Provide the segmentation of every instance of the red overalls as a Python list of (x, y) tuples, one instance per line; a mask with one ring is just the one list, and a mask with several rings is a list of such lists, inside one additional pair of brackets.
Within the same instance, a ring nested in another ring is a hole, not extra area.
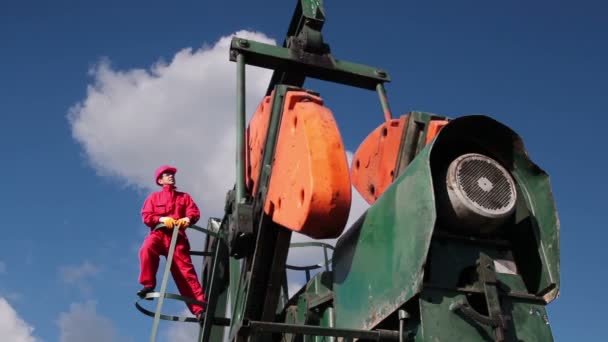
[[(172, 230), (164, 227), (157, 230), (152, 229), (160, 223), (159, 218), (164, 217), (171, 217), (177, 220), (184, 217), (190, 217), (190, 224), (194, 224), (200, 219), (200, 211), (188, 193), (176, 191), (174, 186), (165, 185), (161, 191), (151, 193), (145, 201), (141, 212), (143, 221), (152, 230), (143, 243), (139, 253), (141, 270), (139, 281), (144, 287), (156, 288), (156, 275), (158, 268), (160, 255), (167, 257), (171, 241)], [(193, 298), (204, 303), (205, 298), (189, 253), (190, 249), (188, 238), (184, 230), (179, 230), (171, 268), (172, 276), (181, 295), (187, 297)], [(195, 316), (203, 309), (200, 305), (192, 304), (186, 304)]]

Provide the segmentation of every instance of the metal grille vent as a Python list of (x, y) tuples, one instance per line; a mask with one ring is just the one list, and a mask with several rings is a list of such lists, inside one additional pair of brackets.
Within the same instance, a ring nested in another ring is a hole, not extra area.
[(494, 214), (501, 214), (511, 211), (515, 203), (516, 196), (514, 183), (510, 175), (502, 166), (492, 159), (478, 154), (468, 154), (460, 158), (456, 171), (457, 184), (467, 199), (479, 209), (486, 212)]

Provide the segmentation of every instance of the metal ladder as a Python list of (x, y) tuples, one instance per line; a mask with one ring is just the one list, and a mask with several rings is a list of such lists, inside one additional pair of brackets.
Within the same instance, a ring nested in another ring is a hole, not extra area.
[[(201, 276), (201, 283), (207, 295), (207, 304), (189, 297), (185, 297), (177, 294), (167, 293), (167, 284), (173, 259), (179, 229), (175, 228), (173, 229), (170, 247), (167, 255), (165, 268), (159, 292), (150, 292), (144, 297), (137, 300), (135, 304), (136, 308), (141, 312), (154, 318), (152, 329), (150, 337), (150, 342), (155, 342), (158, 330), (159, 323), (161, 319), (165, 320), (183, 322), (200, 322), (194, 317), (189, 317), (161, 314), (165, 298), (179, 300), (187, 303), (200, 305), (204, 307), (205, 316), (200, 326), (198, 341), (207, 341), (211, 335), (211, 328), (214, 326), (228, 326), (230, 323), (230, 319), (210, 316), (210, 313), (214, 313), (218, 302), (217, 298), (220, 294), (222, 285), (222, 281), (226, 274), (219, 274), (227, 272), (227, 267), (218, 267), (221, 263), (222, 259), (228, 261), (227, 247), (221, 233), (221, 226), (223, 222), (215, 218), (210, 218), (208, 222), (208, 228), (203, 228), (195, 225), (191, 225), (186, 229), (192, 229), (200, 232), (214, 239), (212, 247), (207, 242), (210, 251), (190, 251), (191, 255), (203, 256), (207, 258), (211, 257), (211, 269), (208, 270), (209, 274), (207, 281), (204, 281), (205, 269), (203, 269)], [(158, 297), (158, 301), (154, 312), (144, 308), (140, 303), (141, 300), (151, 300)], [(161, 223), (154, 228), (155, 230), (166, 227)], [(224, 334), (220, 332), (220, 337)], [(219, 303), (224, 305), (225, 308), (225, 303)]]

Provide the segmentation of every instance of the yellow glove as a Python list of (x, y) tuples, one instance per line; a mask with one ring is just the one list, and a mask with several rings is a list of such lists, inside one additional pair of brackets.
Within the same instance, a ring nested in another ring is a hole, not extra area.
[(166, 227), (170, 229), (174, 228), (174, 227), (177, 223), (178, 222), (174, 219), (170, 217), (163, 217), (165, 218), (161, 218), (160, 220)]
[(183, 228), (184, 229), (190, 226), (190, 220), (187, 216), (176, 221), (176, 225), (181, 229)]

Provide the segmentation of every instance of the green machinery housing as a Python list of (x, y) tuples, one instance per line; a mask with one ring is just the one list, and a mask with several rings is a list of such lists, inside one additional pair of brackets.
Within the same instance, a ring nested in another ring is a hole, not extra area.
[[(199, 341), (553, 341), (545, 305), (556, 299), (560, 290), (559, 241), (559, 223), (548, 175), (529, 158), (521, 138), (506, 126), (487, 116), (475, 115), (451, 119), (424, 112), (411, 112), (398, 151), (398, 161), (392, 183), (355, 223), (331, 246), (316, 244), (333, 250), (332, 258), (292, 297), (287, 292), (286, 263), (292, 232), (271, 220), (262, 208), (267, 193), (285, 96), (289, 91), (302, 91), (306, 77), (376, 91), (383, 111), (390, 118), (390, 110), (383, 85), (391, 80), (387, 71), (334, 58), (321, 33), (325, 18), (322, 0), (298, 0), (283, 46), (273, 46), (237, 37), (232, 40), (229, 59), (237, 65), (237, 170), (235, 187), (227, 193), (224, 217), (210, 220), (202, 279), (209, 299), (206, 318), (200, 327)], [(274, 96), (257, 192), (250, 194), (245, 186), (245, 64), (274, 70), (267, 92)], [(438, 118), (450, 120), (429, 144), (424, 144), (431, 120)], [(313, 267), (290, 268), (309, 272)], [(156, 314), (156, 319), (174, 317)]]

